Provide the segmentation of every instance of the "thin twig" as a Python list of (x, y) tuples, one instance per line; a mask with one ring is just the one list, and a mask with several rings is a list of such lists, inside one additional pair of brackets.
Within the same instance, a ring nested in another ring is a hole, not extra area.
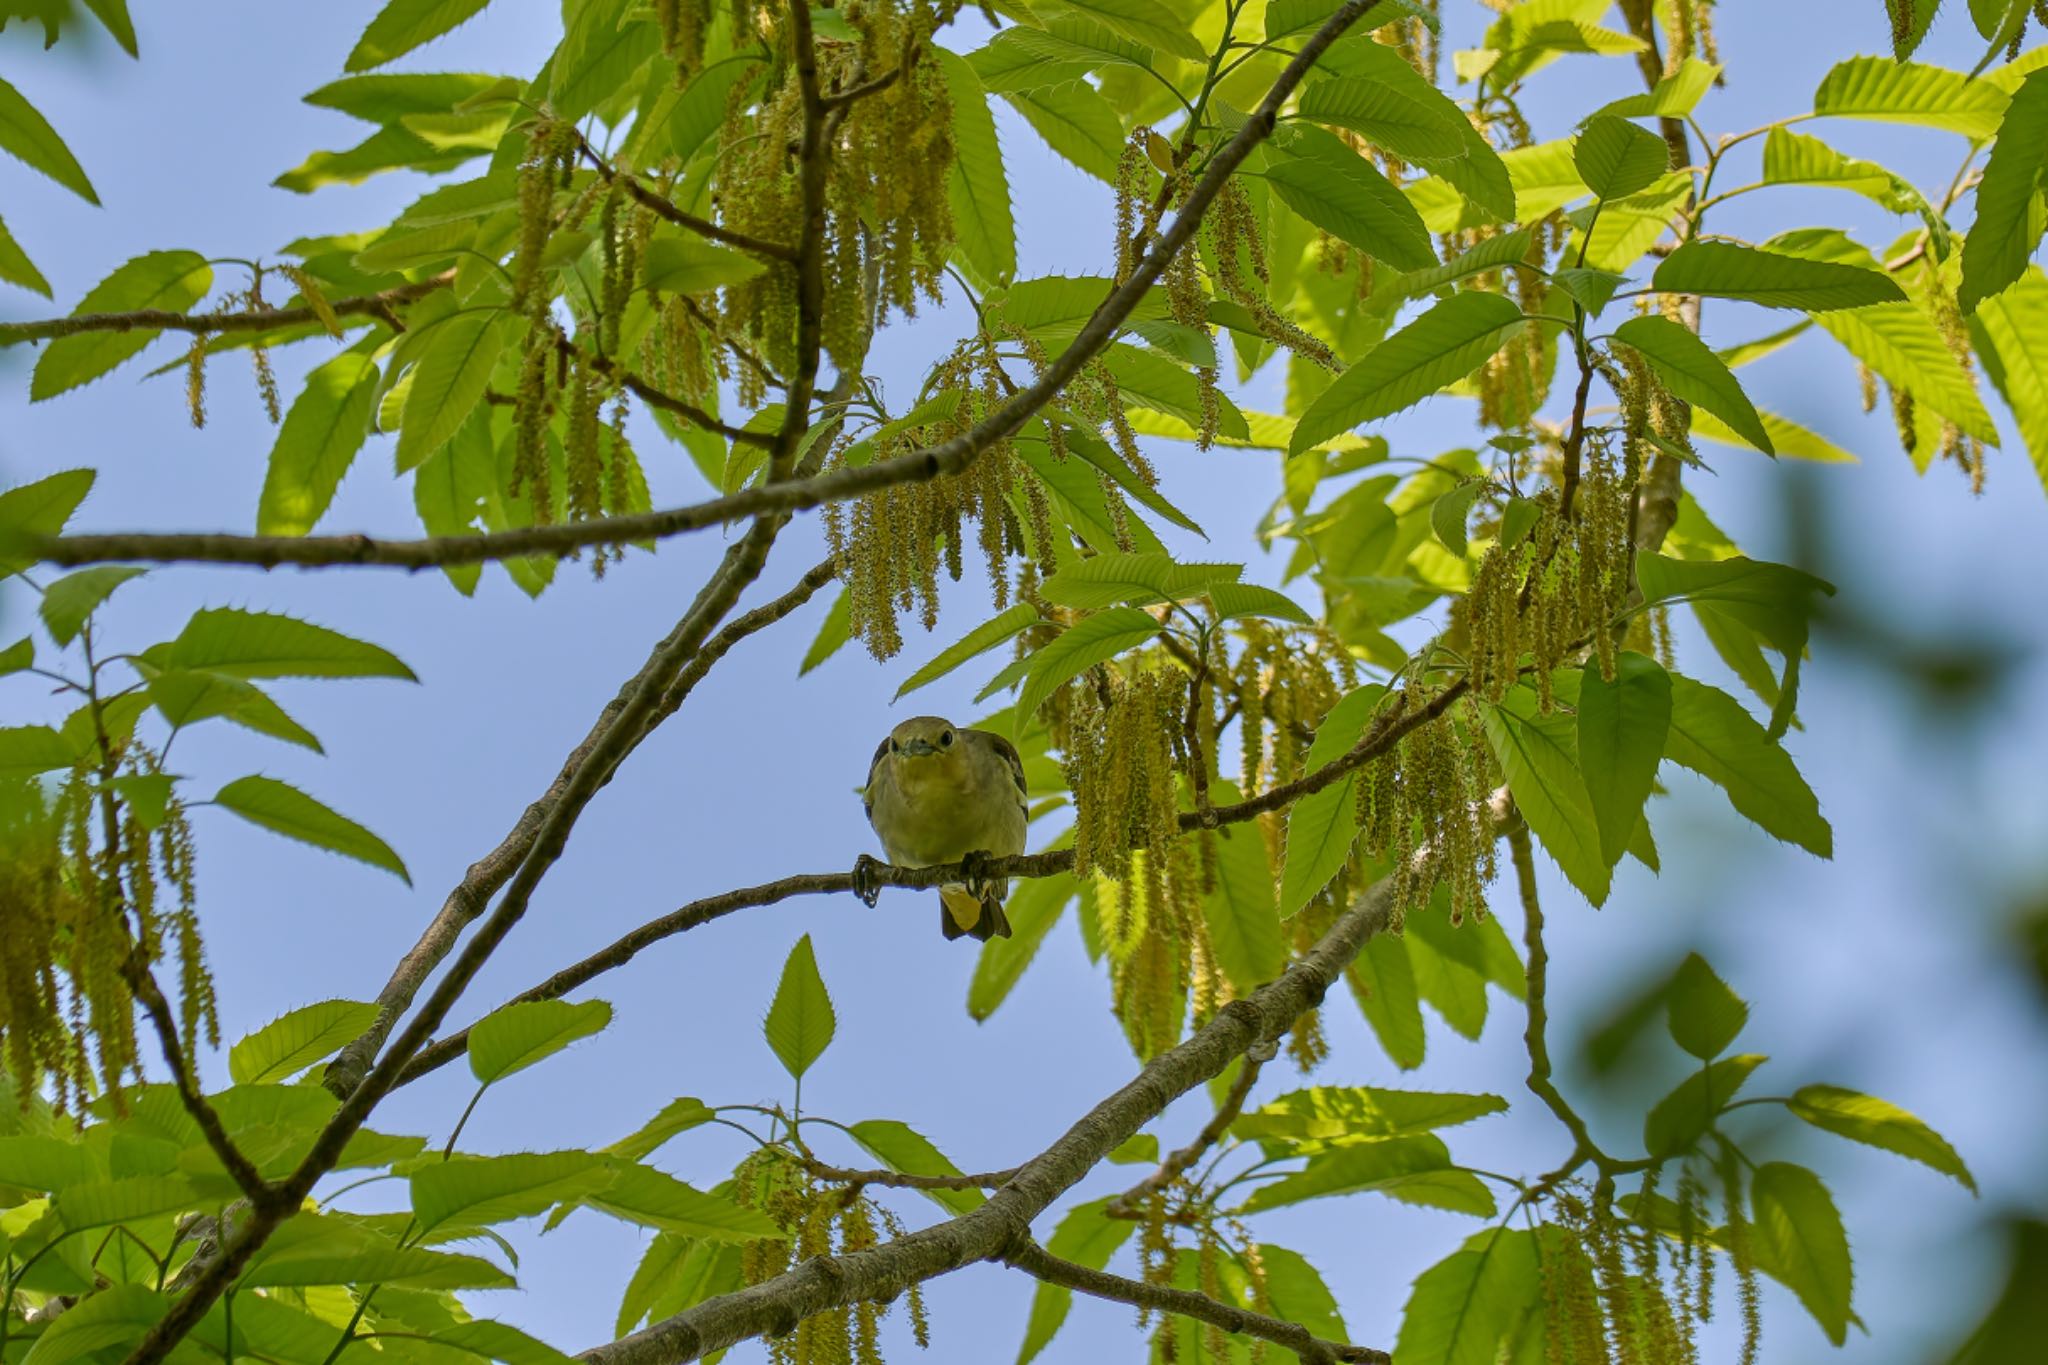
[(160, 1049), (183, 1107), (200, 1129), (209, 1147), (244, 1193), (255, 1199), (268, 1189), (267, 1183), (248, 1156), (236, 1146), (219, 1116), (197, 1084), (170, 1007), (152, 973), (132, 954), (121, 971), (136, 999), (142, 1003), (158, 1037)]
[[(64, 318), (22, 322), (0, 322), (0, 346), (94, 332), (120, 332), (152, 330), (207, 334), (266, 331), (282, 326), (325, 321), (309, 304), (296, 307), (193, 314), (154, 309), (80, 315)], [(369, 315), (383, 320), (393, 304), (412, 303), (453, 283), (455, 271), (451, 270), (376, 293), (331, 301), (329, 307), (336, 316)]]
[(683, 210), (661, 195), (649, 189), (630, 173), (617, 171), (579, 132), (575, 133), (580, 151), (607, 184), (616, 184), (630, 197), (659, 216), (693, 233), (753, 254), (793, 264), (797, 257), (796, 251), (785, 245), (769, 242), (730, 230)]
[(1004, 1255), (1003, 1261), (1037, 1279), (1098, 1298), (1207, 1322), (1229, 1333), (1263, 1339), (1286, 1348), (1313, 1365), (1328, 1365), (1332, 1362), (1354, 1362), (1358, 1365), (1390, 1365), (1392, 1357), (1385, 1351), (1318, 1338), (1301, 1324), (1240, 1308), (1195, 1292), (1147, 1283), (1083, 1266), (1051, 1255), (1035, 1241), (1027, 1239)]
[(1237, 1076), (1223, 1101), (1192, 1142), (1171, 1153), (1154, 1172), (1138, 1184), (1110, 1201), (1104, 1208), (1105, 1215), (1120, 1218), (1143, 1218), (1142, 1205), (1154, 1194), (1168, 1186), (1190, 1168), (1220, 1139), (1239, 1115), (1264, 1065), (1274, 1054), (1269, 1050), (1262, 1053), (1248, 1051)]
[(895, 1171), (854, 1169), (836, 1167), (812, 1159), (804, 1162), (805, 1169), (814, 1177), (830, 1182), (932, 1191), (994, 1189), (1006, 1184), (1016, 1173), (1018, 1168), (995, 1172), (946, 1176), (915, 1175)]

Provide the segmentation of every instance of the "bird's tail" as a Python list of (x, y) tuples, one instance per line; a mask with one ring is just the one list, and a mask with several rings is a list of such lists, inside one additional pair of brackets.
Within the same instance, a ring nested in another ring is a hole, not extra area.
[(948, 941), (967, 935), (984, 942), (994, 937), (1011, 937), (1013, 932), (1004, 910), (1001, 892), (993, 887), (978, 893), (961, 884), (940, 887), (942, 932)]

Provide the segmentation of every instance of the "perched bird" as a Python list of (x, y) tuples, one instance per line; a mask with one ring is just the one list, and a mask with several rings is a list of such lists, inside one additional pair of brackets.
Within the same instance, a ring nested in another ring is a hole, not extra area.
[[(875, 751), (863, 795), (867, 815), (892, 864), (919, 867), (1022, 854), (1026, 838), (1026, 785), (1019, 753), (1007, 739), (990, 732), (957, 728), (942, 718), (926, 716), (903, 720)], [(942, 930), (948, 940), (970, 934), (980, 941), (1013, 933), (1002, 907), (1009, 879), (969, 876), (965, 882), (941, 886)]]

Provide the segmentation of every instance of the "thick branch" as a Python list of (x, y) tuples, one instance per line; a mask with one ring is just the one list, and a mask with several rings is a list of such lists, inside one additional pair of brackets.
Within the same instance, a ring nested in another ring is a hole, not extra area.
[(1357, 1362), (1361, 1365), (1390, 1365), (1392, 1358), (1387, 1352), (1318, 1338), (1300, 1324), (1226, 1304), (1199, 1293), (1146, 1283), (1087, 1267), (1052, 1256), (1035, 1242), (1027, 1240), (1004, 1257), (1005, 1262), (1037, 1279), (1106, 1300), (1187, 1317), (1215, 1325), (1226, 1332), (1263, 1339), (1293, 1351), (1305, 1362), (1322, 1365), (1332, 1362)]
[[(125, 332), (139, 330), (163, 330), (202, 334), (219, 334), (270, 330), (278, 327), (325, 320), (309, 305), (267, 310), (229, 311), (195, 314), (149, 309), (112, 313), (90, 314), (31, 322), (0, 322), (0, 346), (94, 332)], [(336, 316), (379, 315), (394, 305), (411, 303), (453, 283), (455, 271), (450, 271), (376, 293), (330, 301), (330, 309)]]

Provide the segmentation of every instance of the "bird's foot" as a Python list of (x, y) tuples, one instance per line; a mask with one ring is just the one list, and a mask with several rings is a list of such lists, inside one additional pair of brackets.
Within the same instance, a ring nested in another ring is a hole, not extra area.
[(857, 859), (852, 872), (854, 893), (869, 909), (876, 906), (881, 891), (880, 872), (887, 865), (864, 852)]
[(977, 895), (982, 893), (978, 890), (996, 880), (990, 868), (995, 860), (992, 854), (984, 850), (974, 850), (963, 855), (959, 861), (963, 880), (970, 888), (977, 888)]

